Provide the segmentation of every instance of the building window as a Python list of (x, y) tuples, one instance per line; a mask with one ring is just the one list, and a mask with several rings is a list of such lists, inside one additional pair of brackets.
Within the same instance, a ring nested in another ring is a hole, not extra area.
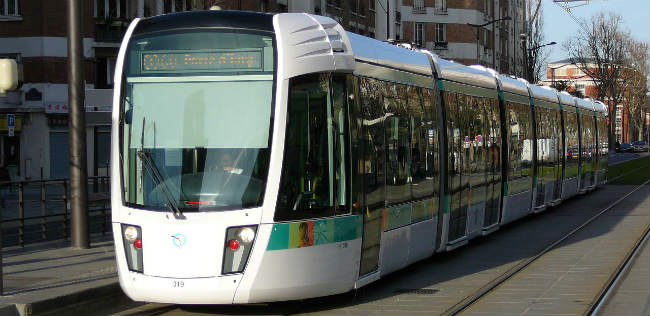
[(126, 6), (127, 8), (126, 0), (94, 0), (94, 16), (100, 18), (126, 18)]
[(19, 0), (0, 0), (0, 16), (4, 15), (5, 16), (19, 16)]
[(435, 0), (434, 5), (435, 13), (446, 13), (447, 11), (446, 0)]
[(415, 23), (414, 25), (415, 27), (414, 36), (414, 41), (418, 46), (422, 47), (425, 39), (424, 38), (425, 34), (424, 29), (424, 23)]
[(426, 13), (426, 9), (424, 5), (424, 0), (414, 0), (413, 5), (412, 13), (415, 14), (424, 14)]
[(442, 23), (437, 23), (435, 27), (435, 33), (436, 39), (435, 39), (437, 43), (447, 42), (446, 35), (446, 24)]

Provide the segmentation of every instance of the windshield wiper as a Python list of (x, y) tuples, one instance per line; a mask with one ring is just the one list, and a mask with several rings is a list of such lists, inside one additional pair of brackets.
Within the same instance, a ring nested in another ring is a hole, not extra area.
[(160, 187), (164, 197), (167, 201), (166, 205), (172, 212), (176, 218), (182, 218), (184, 217), (176, 202), (171, 193), (164, 179), (155, 163), (151, 158), (150, 154), (143, 149), (139, 149), (137, 153), (138, 158), (142, 161), (143, 165), (147, 171), (147, 172), (154, 181), (156, 185)]

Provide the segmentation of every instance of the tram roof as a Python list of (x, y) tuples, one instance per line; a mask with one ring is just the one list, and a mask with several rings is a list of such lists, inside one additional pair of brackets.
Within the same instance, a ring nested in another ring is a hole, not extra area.
[(602, 102), (598, 100), (595, 100), (594, 103), (594, 107), (596, 111), (602, 113), (606, 115), (608, 115), (608, 109), (606, 105)]
[(591, 99), (583, 98), (576, 98), (577, 100), (577, 106), (580, 108), (585, 109), (590, 111), (594, 111), (594, 104), (592, 100)]
[(558, 101), (557, 91), (554, 89), (549, 87), (532, 84), (529, 85), (531, 96), (532, 97), (536, 99), (543, 100), (555, 103), (559, 102)]
[(225, 27), (232, 27), (273, 31), (272, 14), (251, 12), (220, 10), (206, 10), (204, 11), (188, 11), (184, 12), (160, 15), (148, 18), (141, 19), (134, 31), (134, 35), (144, 33), (162, 31), (176, 29)]
[(575, 96), (574, 98), (572, 95), (565, 91), (562, 91), (558, 93), (558, 94), (561, 103), (566, 106), (576, 106)]
[(525, 80), (519, 78), (515, 78), (504, 74), (499, 75), (500, 82), (500, 86), (502, 91), (513, 93), (529, 97), (529, 92)]
[(429, 76), (432, 75), (431, 65), (426, 55), (420, 52), (411, 50), (385, 42), (380, 41), (351, 32), (346, 32), (350, 40), (355, 60), (407, 71)]
[(477, 67), (470, 67), (450, 61), (441, 58), (438, 60), (441, 71), (440, 78), (443, 79), (472, 85), (486, 88), (495, 89), (497, 88), (497, 84), (494, 75), (486, 69), (480, 69)]

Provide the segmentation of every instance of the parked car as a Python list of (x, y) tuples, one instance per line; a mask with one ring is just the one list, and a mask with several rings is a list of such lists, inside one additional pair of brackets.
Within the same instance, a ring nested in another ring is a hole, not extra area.
[(632, 148), (634, 152), (644, 152), (648, 151), (648, 146), (646, 142), (644, 141), (636, 141), (632, 143)]
[(620, 146), (619, 151), (622, 152), (632, 152), (632, 144), (630, 143), (622, 143)]

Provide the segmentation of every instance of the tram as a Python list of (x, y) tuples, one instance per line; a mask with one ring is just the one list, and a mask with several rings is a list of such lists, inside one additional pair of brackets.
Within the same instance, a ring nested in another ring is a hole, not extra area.
[(585, 193), (606, 181), (607, 155), (607, 112), (603, 103), (579, 99), (477, 66), (468, 67), (439, 58), (430, 52), (407, 49), (347, 32), (331, 18), (299, 13), (269, 14), (229, 11), (196, 11), (133, 20), (120, 47), (115, 74), (111, 164), (112, 222), (120, 286), (135, 301), (189, 304), (234, 304), (302, 299), (341, 293), (364, 286), (435, 253), (454, 249), (529, 214), (540, 212), (576, 194)]

